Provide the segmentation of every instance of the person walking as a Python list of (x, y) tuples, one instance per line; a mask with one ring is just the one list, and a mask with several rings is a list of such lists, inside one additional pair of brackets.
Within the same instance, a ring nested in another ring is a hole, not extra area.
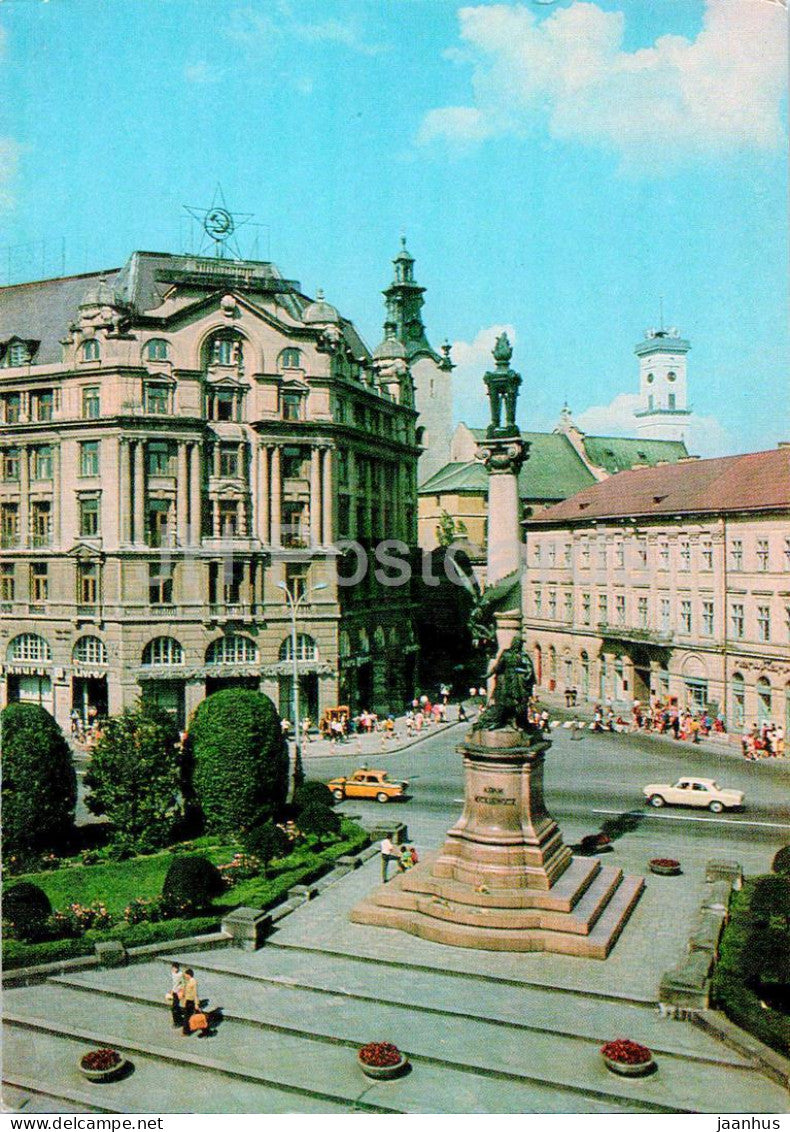
[(172, 1024), (174, 1028), (178, 1028), (183, 1025), (181, 997), (183, 993), (185, 982), (185, 978), (178, 962), (171, 963), (171, 989), (166, 996), (166, 1000), (170, 1003), (171, 1010)]
[(198, 1011), (200, 1003), (197, 984), (193, 968), (186, 968), (184, 974), (184, 980), (183, 993), (181, 1001), (182, 1007), (182, 1034), (187, 1037), (191, 1033), (189, 1023), (191, 1016)]
[(388, 835), (382, 841), (380, 846), (382, 883), (386, 883), (388, 879), (388, 869), (391, 861), (396, 862), (400, 859), (395, 845)]

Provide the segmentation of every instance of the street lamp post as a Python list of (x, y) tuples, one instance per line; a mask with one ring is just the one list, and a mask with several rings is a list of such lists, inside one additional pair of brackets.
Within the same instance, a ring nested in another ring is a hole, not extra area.
[(297, 650), (297, 624), (299, 612), (308, 599), (308, 595), (327, 588), (327, 583), (319, 583), (296, 596), (285, 582), (278, 582), (278, 587), (284, 592), (288, 605), (291, 618), (292, 685), (292, 708), (294, 723), (294, 763), (292, 783), (294, 792), (304, 781), (301, 752), (301, 728), (299, 698), (299, 676)]

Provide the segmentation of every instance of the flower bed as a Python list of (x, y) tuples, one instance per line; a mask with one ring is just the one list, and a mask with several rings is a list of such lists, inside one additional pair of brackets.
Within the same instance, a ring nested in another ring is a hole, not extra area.
[(607, 1067), (611, 1072), (624, 1076), (643, 1076), (653, 1071), (655, 1064), (651, 1050), (647, 1047), (629, 1039), (617, 1039), (606, 1043), (599, 1049)]
[(123, 1072), (129, 1063), (119, 1052), (110, 1048), (99, 1048), (88, 1052), (80, 1057), (78, 1061), (78, 1066), (83, 1075), (92, 1081), (98, 1082), (113, 1080)]
[(654, 858), (649, 861), (650, 871), (658, 875), (679, 875), (681, 871), (680, 861), (670, 858)]
[(390, 1079), (400, 1074), (408, 1064), (408, 1060), (394, 1044), (387, 1042), (370, 1042), (360, 1048), (358, 1052), (358, 1060), (363, 1072), (374, 1079)]

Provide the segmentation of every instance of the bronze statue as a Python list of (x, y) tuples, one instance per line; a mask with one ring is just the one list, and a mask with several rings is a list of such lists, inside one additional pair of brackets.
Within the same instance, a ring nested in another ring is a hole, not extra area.
[(478, 720), (477, 729), (492, 730), (512, 726), (526, 732), (534, 730), (528, 719), (528, 709), (535, 685), (534, 671), (531, 661), (523, 652), (521, 635), (515, 635), (509, 647), (501, 652), (488, 674), (496, 678), (492, 698)]

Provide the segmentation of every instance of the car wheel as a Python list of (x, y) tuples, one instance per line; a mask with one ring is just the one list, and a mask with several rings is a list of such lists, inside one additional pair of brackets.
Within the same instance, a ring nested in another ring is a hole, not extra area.
[(385, 803), (389, 801), (389, 796), (384, 792), (379, 792), (376, 796), (376, 800), (380, 803)]
[(654, 794), (649, 799), (649, 804), (654, 807), (657, 808), (663, 807), (665, 805), (665, 801), (663, 797), (657, 794)]
[(333, 789), (333, 797), (338, 801), (343, 801), (345, 796), (343, 789), (339, 788)]
[(709, 810), (714, 813), (720, 813), (723, 811), (724, 807), (722, 802), (713, 800), (709, 805)]

